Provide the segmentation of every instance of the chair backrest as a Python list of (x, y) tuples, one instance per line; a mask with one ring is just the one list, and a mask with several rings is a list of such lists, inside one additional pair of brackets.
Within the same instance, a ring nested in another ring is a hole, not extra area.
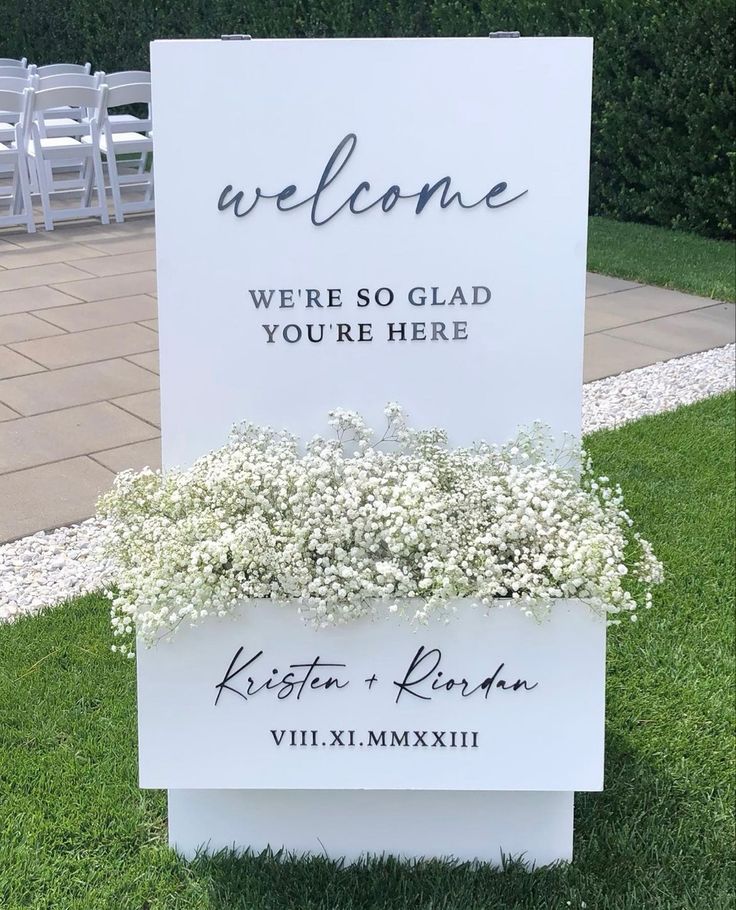
[[(0, 90), (5, 91), (22, 92), (27, 87), (34, 87), (32, 80), (26, 77), (0, 76)], [(0, 110), (7, 110), (7, 108), (0, 107)]]
[(107, 86), (97, 88), (78, 86), (65, 86), (39, 90), (32, 93), (31, 109), (33, 114), (68, 106), (87, 109), (93, 117), (100, 118), (106, 102)]
[(137, 83), (121, 85), (114, 87), (110, 87), (108, 82), (104, 82), (108, 87), (108, 91), (106, 105), (108, 109), (111, 108), (140, 103), (150, 104), (151, 100), (151, 87), (150, 83)]
[(101, 73), (101, 81), (108, 85), (110, 89), (124, 85), (151, 83), (151, 73), (147, 71), (122, 71), (114, 73)]
[(0, 58), (0, 66), (12, 66), (18, 68), (25, 68), (27, 65), (27, 58), (24, 57), (20, 59), (8, 58)]
[(90, 74), (91, 70), (91, 63), (86, 63), (82, 65), (69, 63), (59, 63), (41, 66), (36, 68), (37, 73), (40, 77), (63, 74)]
[(29, 78), (31, 74), (31, 70), (14, 65), (3, 64), (0, 61), (0, 76), (4, 77), (23, 78)]
[(36, 77), (38, 81), (36, 86), (39, 90), (43, 90), (60, 87), (80, 87), (99, 88), (100, 83), (98, 74), (92, 75), (81, 73), (68, 73)]
[(30, 120), (30, 111), (32, 103), (33, 89), (26, 87), (20, 92), (0, 90), (0, 109), (9, 114), (18, 115), (13, 117), (16, 143), (19, 149), (25, 148), (27, 139)]
[(26, 114), (30, 103), (30, 96), (32, 93), (32, 89), (26, 87), (19, 91), (12, 91), (3, 89), (0, 85), (0, 110), (12, 113), (21, 114)]
[[(132, 105), (145, 104), (147, 108), (147, 116), (143, 118), (139, 117), (137, 121), (130, 124), (129, 129), (141, 133), (148, 133), (153, 129), (151, 105), (151, 83), (135, 83), (108, 88), (106, 103), (106, 112), (118, 107), (128, 107)], [(102, 128), (107, 131), (111, 123), (105, 116)]]

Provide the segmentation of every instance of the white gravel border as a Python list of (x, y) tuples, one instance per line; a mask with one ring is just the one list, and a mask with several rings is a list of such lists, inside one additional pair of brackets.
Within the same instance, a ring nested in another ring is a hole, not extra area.
[(736, 345), (730, 345), (663, 362), (589, 383), (584, 386), (583, 405), (583, 432), (587, 434), (600, 429), (613, 428), (646, 416), (673, 410), (681, 406), (726, 392), (734, 388), (736, 369)]
[[(11, 621), (21, 615), (36, 613), (47, 605), (54, 605), (81, 594), (101, 589), (113, 580), (112, 564), (101, 560), (97, 548), (100, 526), (96, 519), (90, 519), (79, 524), (39, 533), (0, 546), (0, 621)], [(612, 428), (648, 415), (669, 411), (734, 388), (736, 345), (727, 346), (657, 364), (586, 384), (583, 397), (583, 432), (587, 433), (604, 428)]]

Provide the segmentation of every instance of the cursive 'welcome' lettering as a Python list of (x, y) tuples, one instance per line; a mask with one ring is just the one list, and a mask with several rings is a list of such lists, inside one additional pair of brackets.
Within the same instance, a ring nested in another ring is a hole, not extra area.
[(365, 180), (359, 182), (348, 196), (336, 206), (335, 201), (336, 190), (329, 192), (331, 186), (346, 167), (357, 145), (357, 134), (349, 133), (339, 143), (327, 162), (314, 193), (298, 201), (294, 200), (298, 193), (297, 185), (290, 183), (275, 193), (266, 193), (257, 185), (251, 202), (246, 207), (244, 190), (233, 191), (233, 184), (226, 185), (218, 198), (218, 210), (222, 212), (231, 209), (236, 218), (241, 218), (253, 212), (261, 199), (273, 199), (279, 212), (289, 212), (309, 205), (311, 222), (316, 226), (323, 226), (345, 210), (354, 215), (361, 215), (378, 208), (385, 213), (390, 212), (400, 200), (415, 200), (414, 211), (419, 216), (436, 197), (442, 210), (454, 205), (462, 209), (472, 209), (484, 205), (489, 209), (498, 209), (510, 204), (528, 193), (526, 189), (508, 198), (501, 198), (509, 188), (505, 181), (496, 182), (484, 195), (474, 201), (466, 201), (460, 191), (452, 189), (452, 177), (445, 176), (431, 183), (426, 183), (416, 192), (403, 192), (399, 185), (393, 184), (370, 202), (371, 184)]

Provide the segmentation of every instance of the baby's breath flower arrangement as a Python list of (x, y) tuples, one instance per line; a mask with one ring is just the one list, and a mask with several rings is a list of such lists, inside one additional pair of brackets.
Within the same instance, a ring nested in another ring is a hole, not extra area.
[(329, 415), (335, 439), (314, 438), (304, 449), (292, 435), (248, 424), (236, 427), (228, 444), (196, 461), (189, 470), (122, 472), (98, 507), (108, 526), (106, 549), (118, 564), (118, 590), (111, 593), (113, 631), (127, 643), (118, 649), (127, 652), (135, 632), (148, 644), (185, 623), (195, 625), (209, 616), (230, 614), (241, 600), (266, 598), (293, 604), (319, 625), (335, 624), (363, 616), (383, 603), (393, 610), (409, 610), (418, 621), (441, 609), (454, 610), (462, 597), (490, 605), (498, 598), (509, 598), (530, 615), (542, 615), (558, 598), (580, 598), (598, 612), (636, 618), (637, 600), (623, 582), (626, 575), (636, 579), (644, 606), (651, 605), (651, 587), (661, 580), (662, 569), (649, 544), (634, 531), (619, 488), (594, 475), (585, 456), (571, 447), (551, 458), (549, 441), (537, 430), (522, 435), (511, 445), (449, 449), (443, 430), (410, 430), (400, 407), (391, 403), (385, 410), (387, 426), (379, 439), (355, 412), (336, 410)]

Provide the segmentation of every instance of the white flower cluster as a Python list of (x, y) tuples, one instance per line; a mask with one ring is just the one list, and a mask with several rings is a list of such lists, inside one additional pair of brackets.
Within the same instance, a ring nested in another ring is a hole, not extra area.
[(265, 598), (294, 603), (320, 624), (339, 623), (368, 613), (380, 603), (413, 611), (417, 620), (461, 597), (488, 604), (498, 598), (513, 598), (528, 614), (544, 612), (556, 598), (582, 598), (595, 610), (636, 616), (636, 599), (622, 583), (627, 574), (634, 577), (647, 607), (662, 570), (648, 543), (632, 530), (619, 489), (593, 476), (585, 457), (548, 458), (549, 442), (538, 432), (522, 435), (513, 445), (449, 450), (443, 430), (411, 431), (398, 404), (386, 407), (387, 428), (378, 440), (357, 413), (338, 410), (329, 415), (336, 439), (314, 438), (303, 452), (296, 437), (248, 424), (234, 429), (230, 444), (202, 458), (186, 471), (122, 473), (99, 503), (108, 528), (107, 551), (118, 564), (118, 592), (110, 592), (114, 632), (128, 640), (136, 632), (148, 643), (185, 622), (193, 625), (210, 615), (227, 615), (242, 599)]

